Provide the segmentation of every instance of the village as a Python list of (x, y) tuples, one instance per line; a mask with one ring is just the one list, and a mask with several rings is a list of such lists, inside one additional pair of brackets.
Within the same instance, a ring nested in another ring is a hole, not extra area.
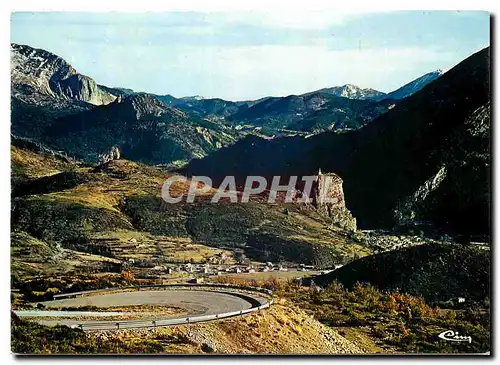
[[(241, 260), (235, 263), (226, 253), (217, 253), (202, 262), (194, 262), (174, 263), (166, 262), (149, 266), (147, 271), (141, 270), (143, 276), (151, 278), (154, 277), (162, 279), (185, 278), (194, 283), (201, 283), (205, 278), (217, 276), (240, 274), (249, 274), (268, 273), (283, 274), (288, 272), (293, 273), (302, 273), (305, 275), (315, 274), (318, 270), (315, 266), (302, 264), (291, 264), (267, 262), (263, 263), (255, 262), (250, 262), (247, 260)], [(141, 261), (130, 257), (123, 265), (132, 268), (140, 268), (145, 269)], [(330, 270), (323, 270), (322, 272), (329, 272)]]

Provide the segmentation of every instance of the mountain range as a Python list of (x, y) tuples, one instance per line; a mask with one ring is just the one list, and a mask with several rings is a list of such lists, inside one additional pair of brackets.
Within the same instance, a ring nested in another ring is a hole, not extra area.
[(116, 145), (131, 159), (154, 164), (183, 164), (191, 159), (205, 156), (216, 149), (230, 144), (250, 133), (272, 137), (319, 133), (327, 130), (342, 131), (361, 128), (394, 106), (400, 98), (417, 90), (437, 77), (438, 73), (429, 74), (389, 94), (370, 89), (364, 89), (351, 85), (323, 89), (301, 95), (292, 95), (285, 97), (267, 97), (251, 101), (229, 101), (217, 98), (188, 97), (176, 98), (168, 94), (162, 95), (139, 92), (125, 88), (108, 87), (97, 83), (91, 78), (78, 72), (63, 59), (47, 51), (24, 45), (11, 44), (11, 85), (12, 133), (17, 136), (41, 140), (50, 147), (90, 162), (95, 162), (98, 156)]
[[(116, 145), (125, 158), (151, 164), (179, 167), (189, 163), (182, 171), (194, 175), (210, 175), (216, 182), (221, 176), (274, 175), (308, 175), (321, 168), (325, 171), (335, 171), (343, 177), (350, 206), (362, 227), (403, 226), (433, 222), (449, 229), (483, 234), (489, 230), (488, 221), (489, 188), (483, 182), (490, 175), (489, 148), (489, 49), (484, 50), (470, 57), (446, 73), (438, 70), (425, 75), (388, 94), (348, 85), (283, 97), (268, 97), (253, 101), (230, 101), (197, 97), (176, 98), (170, 95), (160, 95), (137, 92), (130, 89), (106, 87), (79, 73), (63, 59), (44, 50), (13, 44), (11, 48), (12, 66), (12, 133), (16, 136), (31, 139), (75, 158), (94, 163)], [(268, 138), (277, 135), (288, 138)]]
[(80, 160), (94, 163), (116, 145), (124, 158), (146, 163), (174, 167), (186, 166), (181, 170), (190, 175), (209, 175), (216, 181), (226, 175), (246, 176), (251, 175), (309, 175), (319, 169), (339, 173), (344, 179), (344, 189), (351, 209), (362, 227), (386, 227), (433, 223), (450, 230), (484, 235), (489, 229), (489, 187), (484, 183), (490, 175), (489, 126), (489, 48), (477, 53), (445, 73), (437, 71), (425, 75), (388, 94), (357, 88), (351, 85), (284, 97), (268, 97), (253, 101), (229, 101), (196, 97), (178, 98), (103, 86), (77, 71), (61, 58), (46, 51), (14, 44), (11, 48), (12, 62), (12, 133), (16, 136), (31, 139)]

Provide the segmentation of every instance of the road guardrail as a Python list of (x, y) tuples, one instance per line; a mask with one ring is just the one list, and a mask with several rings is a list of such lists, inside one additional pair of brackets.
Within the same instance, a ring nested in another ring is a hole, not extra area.
[[(130, 289), (165, 288), (174, 288), (185, 287), (190, 289), (209, 288), (215, 288), (232, 289), (263, 294), (267, 297), (267, 301), (257, 306), (239, 311), (235, 311), (210, 315), (191, 316), (179, 318), (165, 319), (157, 319), (141, 321), (139, 320), (93, 323), (82, 323), (72, 326), (84, 330), (108, 330), (113, 329), (163, 327), (182, 324), (187, 324), (204, 322), (229, 318), (244, 315), (268, 308), (274, 303), (271, 290), (260, 288), (227, 284), (158, 284), (156, 285), (149, 285), (131, 286), (116, 288), (110, 288), (69, 293), (54, 295), (54, 299), (70, 298), (100, 292), (113, 291), (117, 291), (125, 289)], [(245, 299), (252, 303), (258, 302), (255, 298), (249, 297)]]

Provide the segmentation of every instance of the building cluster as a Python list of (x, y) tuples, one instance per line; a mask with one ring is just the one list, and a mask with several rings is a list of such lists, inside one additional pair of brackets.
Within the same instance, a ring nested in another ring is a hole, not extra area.
[(250, 274), (260, 272), (307, 271), (316, 270), (315, 266), (302, 264), (298, 265), (287, 265), (283, 263), (275, 263), (271, 262), (261, 263), (255, 263), (238, 261), (238, 263), (229, 263), (231, 257), (224, 253), (218, 253), (200, 262), (191, 262), (174, 264), (172, 263), (159, 264), (148, 261), (148, 265), (143, 265), (143, 260), (139, 260), (132, 258), (128, 258), (125, 262), (126, 265), (137, 267), (147, 267), (157, 273), (154, 275), (171, 275), (177, 273), (191, 274), (196, 277), (221, 275), (246, 273)]
[(177, 265), (157, 265), (151, 268), (156, 271), (161, 271), (166, 274), (172, 274), (176, 272), (203, 275), (220, 275), (231, 274), (265, 272), (282, 271), (287, 271), (291, 270), (298, 271), (306, 271), (315, 270), (314, 266), (307, 265), (291, 266), (287, 266), (283, 264), (278, 264), (270, 262), (259, 264), (213, 264), (208, 262), (206, 263), (189, 263)]

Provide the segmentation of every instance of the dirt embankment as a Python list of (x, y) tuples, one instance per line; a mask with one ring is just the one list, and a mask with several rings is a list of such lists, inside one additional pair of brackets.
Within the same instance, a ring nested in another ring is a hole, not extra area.
[(340, 335), (336, 331), (326, 327), (296, 307), (290, 306), (282, 299), (270, 308), (247, 316), (210, 323), (166, 328), (111, 331), (89, 332), (88, 335), (94, 337), (97, 341), (111, 338), (117, 336), (136, 341), (160, 341), (166, 335), (174, 335), (187, 339), (181, 344), (165, 344), (163, 353), (187, 353), (268, 354), (358, 354), (363, 352), (360, 348)]

